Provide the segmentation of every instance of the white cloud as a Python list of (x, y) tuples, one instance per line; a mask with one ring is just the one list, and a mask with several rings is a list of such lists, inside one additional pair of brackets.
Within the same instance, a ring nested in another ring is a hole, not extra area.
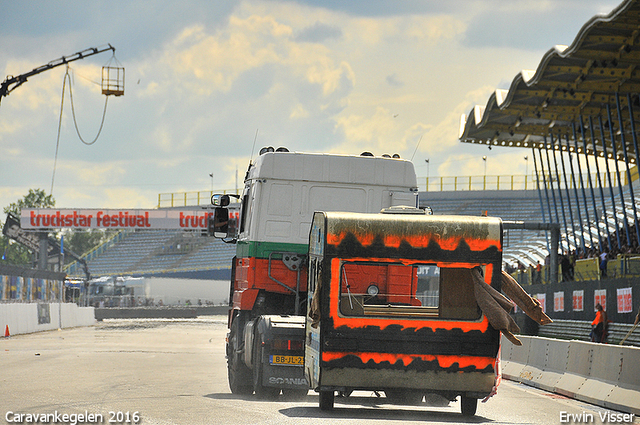
[[(298, 151), (306, 150), (358, 154), (366, 149), (377, 154), (396, 152), (410, 159), (422, 137), (415, 156), (417, 162), (430, 157), (430, 173), (463, 174), (479, 172), (478, 156), (486, 155), (496, 171), (511, 173), (519, 170), (510, 150), (484, 150), (457, 141), (459, 118), (477, 103), (483, 104), (498, 85), (509, 82), (522, 68), (535, 68), (547, 46), (500, 30), (501, 19), (511, 22), (529, 7), (555, 8), (553, 13), (577, 28), (602, 7), (594, 2), (466, 2), (454, 12), (445, 5), (391, 7), (378, 3), (375, 14), (369, 10), (357, 13), (357, 4), (333, 6), (311, 2), (247, 0), (232, 3), (189, 0), (179, 6), (156, 9), (153, 18), (133, 0), (117, 25), (106, 25), (85, 2), (70, 3), (64, 8), (74, 26), (51, 20), (40, 12), (14, 13), (14, 22), (0, 29), (0, 45), (9, 46), (0, 62), (0, 69), (14, 75), (95, 43), (112, 42), (118, 49), (118, 58), (126, 68), (125, 97), (110, 99), (103, 133), (95, 145), (85, 146), (78, 141), (68, 108), (64, 113), (54, 195), (62, 206), (94, 207), (155, 205), (158, 192), (210, 190), (212, 172), (216, 189), (233, 189), (237, 167), (242, 180), (250, 157), (255, 133), (259, 131), (254, 153), (263, 145), (285, 146)], [(50, 187), (64, 67), (34, 76), (0, 104), (0, 166), (4, 185), (0, 191), (0, 206), (14, 201), (32, 187)], [(97, 131), (104, 101), (92, 81), (108, 58), (105, 54), (72, 63), (75, 78), (74, 93), (81, 133), (88, 138)], [(538, 20), (530, 25), (553, 39), (559, 28)], [(577, 8), (583, 15), (578, 19), (566, 10)], [(418, 172), (426, 174), (425, 164), (417, 164)]]

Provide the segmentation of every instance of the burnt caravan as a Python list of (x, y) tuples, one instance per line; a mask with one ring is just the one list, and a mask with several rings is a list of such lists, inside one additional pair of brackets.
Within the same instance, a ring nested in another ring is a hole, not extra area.
[(306, 327), (305, 372), (312, 389), (319, 392), (320, 409), (333, 409), (335, 392), (347, 394), (355, 390), (383, 391), (390, 402), (419, 402), (425, 394), (436, 393), (452, 401), (460, 397), (462, 414), (475, 415), (477, 400), (491, 394), (497, 382), (496, 365), (500, 344), (500, 332), (492, 327), (478, 305), (474, 291), (478, 279), (500, 291), (502, 254), (502, 221), (497, 217), (436, 216), (423, 214), (375, 214), (316, 212), (312, 224), (309, 249), (308, 310)]

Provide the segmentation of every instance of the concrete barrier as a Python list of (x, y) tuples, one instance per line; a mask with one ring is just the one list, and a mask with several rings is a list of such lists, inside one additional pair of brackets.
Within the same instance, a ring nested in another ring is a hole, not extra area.
[(75, 304), (71, 303), (0, 303), (0, 326), (3, 337), (7, 326), (11, 335), (23, 334), (56, 329), (83, 326), (88, 326), (96, 323), (93, 307), (79, 307)]
[(612, 346), (591, 344), (592, 355), (588, 373), (585, 374), (587, 378), (577, 391), (575, 397), (580, 400), (595, 404), (600, 403), (606, 399), (617, 385), (619, 381), (620, 377), (623, 360), (623, 350), (618, 346)]
[(546, 361), (547, 344), (548, 340), (543, 338), (540, 338), (535, 340), (530, 340), (528, 351), (528, 359), (521, 372), (519, 381), (535, 387), (534, 383), (538, 381), (543, 372)]
[[(564, 374), (566, 369), (569, 351), (569, 342), (561, 340), (545, 339), (545, 357), (544, 364), (538, 377), (533, 380), (533, 386), (549, 391), (553, 392), (557, 385), (560, 379)], [(537, 344), (532, 344), (530, 349), (537, 349)]]
[(528, 361), (529, 351), (529, 347), (531, 340), (530, 338), (520, 338), (522, 342), (523, 346), (517, 346), (508, 341), (504, 338), (502, 338), (501, 350), (502, 374), (505, 378), (513, 380), (519, 381), (523, 370)]
[(636, 347), (626, 347), (620, 347), (622, 357), (620, 372), (617, 384), (604, 400), (604, 406), (613, 409), (627, 411), (624, 407), (629, 406), (629, 412), (640, 416), (640, 348)]
[(151, 307), (121, 307), (95, 308), (95, 316), (98, 321), (106, 319), (124, 319), (147, 318), (165, 318), (174, 319), (195, 318), (199, 316), (212, 315), (228, 315), (229, 306), (155, 306)]
[(576, 395), (588, 378), (590, 371), (593, 352), (593, 344), (574, 340), (569, 342), (569, 346), (567, 360), (567, 365), (565, 371), (556, 384), (554, 392), (576, 399)]
[(521, 348), (505, 341), (502, 350), (503, 377), (604, 407), (640, 415), (640, 348), (603, 344), (597, 344), (573, 340), (568, 341), (526, 336), (519, 336), (523, 343)]

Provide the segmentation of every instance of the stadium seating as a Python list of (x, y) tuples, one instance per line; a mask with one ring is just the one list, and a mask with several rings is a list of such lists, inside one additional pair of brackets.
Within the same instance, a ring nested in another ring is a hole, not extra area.
[[(581, 245), (582, 237), (579, 233), (579, 217), (584, 224), (586, 246), (599, 243), (595, 218), (598, 217), (601, 238), (606, 238), (606, 228), (611, 235), (615, 235), (617, 218), (617, 229), (624, 229), (624, 216), (621, 208), (620, 195), (616, 187), (614, 193), (617, 211), (614, 217), (609, 190), (605, 188), (605, 212), (603, 216), (599, 188), (596, 192), (596, 211), (590, 198), (590, 190), (586, 190), (587, 204), (585, 209), (581, 191), (578, 191), (580, 211), (576, 205), (574, 190), (563, 191), (565, 213), (563, 217), (560, 201), (556, 191), (558, 214), (557, 218), (552, 198), (548, 206), (544, 190), (539, 194), (537, 190), (488, 190), (420, 192), (418, 204), (422, 207), (430, 206), (435, 215), (483, 215), (496, 216), (508, 221), (549, 222), (549, 208), (551, 212), (551, 221), (561, 223), (561, 239), (560, 246), (563, 251), (570, 251)], [(126, 232), (117, 236), (117, 241), (88, 257), (89, 268), (92, 275), (152, 274), (185, 271), (217, 270), (230, 269), (231, 260), (235, 253), (235, 245), (225, 243), (217, 239), (207, 237), (196, 231), (164, 230), (149, 231), (138, 230)], [(504, 232), (504, 261), (514, 266), (519, 262), (526, 266), (535, 266), (536, 262), (543, 263), (548, 253), (548, 242), (544, 231), (511, 230)], [(633, 210), (629, 188), (625, 187), (623, 192), (625, 210), (629, 223), (633, 224)], [(69, 275), (82, 275), (81, 268), (70, 268)], [(566, 201), (568, 196), (572, 201), (571, 213)], [(633, 190), (638, 193), (637, 181)], [(640, 203), (636, 200), (637, 208), (640, 211)]]
[[(225, 243), (217, 239), (201, 236), (200, 232), (175, 230), (138, 230), (128, 232), (115, 244), (88, 262), (89, 270), (93, 276), (134, 274), (150, 275), (171, 272), (222, 269), (230, 269), (231, 260), (235, 253), (235, 245)], [(78, 270), (73, 273), (80, 275), (82, 270)]]

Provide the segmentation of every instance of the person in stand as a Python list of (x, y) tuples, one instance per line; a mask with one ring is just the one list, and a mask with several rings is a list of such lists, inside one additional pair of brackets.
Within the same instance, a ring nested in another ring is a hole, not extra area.
[(562, 274), (562, 282), (567, 282), (571, 280), (570, 266), (570, 262), (569, 258), (566, 254), (562, 254), (560, 257), (561, 270)]
[(607, 254), (606, 250), (603, 250), (601, 254), (599, 256), (599, 262), (600, 260), (599, 266), (601, 274), (600, 273), (601, 278), (606, 278), (607, 276)]
[(574, 249), (569, 257), (570, 264), (569, 269), (569, 276), (571, 281), (575, 280), (575, 274), (576, 256), (576, 252)]
[(542, 275), (541, 276), (542, 267), (539, 261), (537, 261), (537, 264), (535, 268), (536, 276), (535, 280), (534, 281), (535, 284), (540, 284)]
[(607, 330), (607, 316), (605, 311), (599, 302), (596, 306), (596, 318), (592, 321), (591, 342), (602, 343), (606, 342)]

